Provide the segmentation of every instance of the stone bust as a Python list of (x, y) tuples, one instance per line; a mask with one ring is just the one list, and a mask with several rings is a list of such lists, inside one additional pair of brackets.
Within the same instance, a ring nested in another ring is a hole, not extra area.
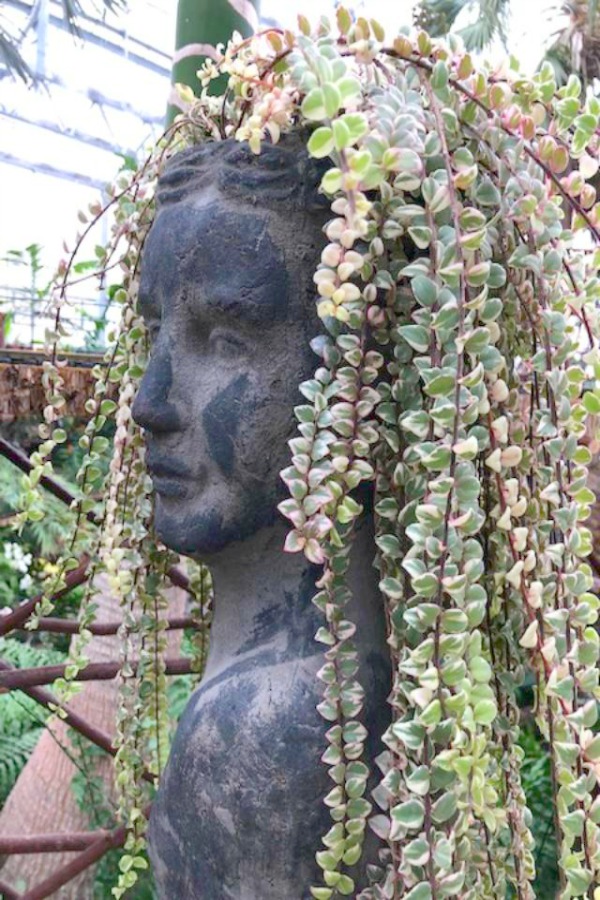
[[(320, 568), (282, 550), (287, 527), (275, 506), (286, 495), (278, 473), (288, 462), (287, 442), (295, 433), (293, 407), (302, 401), (297, 385), (312, 375), (318, 363), (308, 344), (319, 331), (312, 277), (323, 243), (329, 204), (318, 193), (319, 173), (295, 139), (287, 138), (256, 157), (234, 140), (190, 149), (174, 157), (158, 185), (157, 214), (144, 249), (139, 300), (152, 340), (151, 358), (132, 412), (147, 435), (147, 462), (156, 489), (156, 531), (166, 546), (209, 564), (215, 584), (215, 606), (209, 657), (204, 678), (184, 711), (151, 816), (150, 849), (160, 897), (189, 900), (305, 900), (313, 883), (321, 883), (314, 856), (332, 823), (322, 798), (333, 786), (322, 763), (327, 725), (315, 709), (322, 696), (316, 673), (324, 661), (314, 635), (322, 618), (311, 602)], [(372, 758), (383, 749), (376, 738), (386, 727), (386, 698), (391, 686), (376, 575), (371, 517), (366, 515), (358, 530), (349, 573), (355, 599), (349, 615), (358, 625), (361, 682), (366, 689), (365, 723), (373, 736), (367, 749)], [(365, 861), (351, 871), (361, 888), (366, 886)]]

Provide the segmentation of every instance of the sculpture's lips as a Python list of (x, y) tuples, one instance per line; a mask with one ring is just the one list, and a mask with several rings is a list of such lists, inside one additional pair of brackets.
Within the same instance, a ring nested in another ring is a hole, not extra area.
[(154, 488), (159, 495), (169, 497), (184, 497), (187, 492), (187, 486), (184, 482), (192, 476), (188, 468), (174, 460), (154, 459), (149, 454), (148, 461), (148, 470), (152, 480)]

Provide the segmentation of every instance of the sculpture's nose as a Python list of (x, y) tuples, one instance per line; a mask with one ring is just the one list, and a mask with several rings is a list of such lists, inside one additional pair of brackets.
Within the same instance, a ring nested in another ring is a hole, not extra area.
[(181, 428), (181, 418), (176, 404), (169, 399), (172, 386), (172, 367), (170, 355), (165, 349), (153, 354), (141, 383), (140, 388), (133, 404), (132, 413), (134, 420), (142, 427), (152, 433), (163, 433), (176, 431)]

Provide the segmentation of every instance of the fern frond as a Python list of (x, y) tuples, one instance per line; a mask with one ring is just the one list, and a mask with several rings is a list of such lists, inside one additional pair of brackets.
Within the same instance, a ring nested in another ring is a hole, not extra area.
[[(20, 691), (16, 691), (0, 695), (0, 737), (12, 740), (20, 737), (29, 731), (42, 729), (47, 715), (38, 703)], [(52, 649), (34, 646), (12, 638), (1, 638), (0, 643), (0, 655), (7, 661), (19, 668), (57, 664), (64, 660), (64, 654)]]
[(473, 0), (424, 0), (416, 8), (413, 17), (416, 26), (424, 29), (433, 37), (441, 37), (448, 33), (454, 25), (456, 20), (462, 11), (472, 5)]
[(48, 714), (33, 700), (19, 691), (15, 691), (0, 696), (0, 735), (8, 737), (19, 737), (28, 731), (42, 726)]
[[(45, 557), (50, 557), (55, 556), (60, 548), (64, 543), (65, 535), (68, 533), (66, 527), (67, 517), (63, 515), (62, 519), (58, 518), (52, 513), (39, 522), (32, 522), (28, 523), (28, 535), (33, 541), (40, 556)], [(71, 515), (69, 511), (66, 512)]]
[(25, 668), (57, 664), (64, 661), (64, 654), (60, 651), (23, 642), (13, 638), (0, 638), (0, 656), (10, 663), (18, 668)]
[(22, 770), (34, 749), (44, 729), (39, 727), (27, 731), (18, 737), (0, 734), (0, 804), (4, 803)]
[(423, 0), (415, 12), (415, 24), (425, 29), (434, 37), (442, 36), (453, 30), (460, 14), (466, 10), (473, 10), (476, 14), (476, 20), (471, 24), (457, 31), (463, 38), (468, 49), (480, 52), (486, 48), (498, 37), (506, 47), (508, 18), (510, 0)]
[(507, 43), (507, 33), (508, 17), (510, 0), (479, 0), (479, 8), (477, 21), (458, 31), (465, 42), (467, 49), (480, 52), (487, 48), (496, 38), (500, 39), (505, 47)]
[[(48, 715), (34, 700), (19, 691), (0, 695), (0, 806), (4, 803), (25, 764), (36, 745), (44, 729), (44, 723)], [(64, 654), (50, 648), (35, 646), (10, 637), (0, 639), (0, 656), (19, 668), (54, 664), (64, 660)]]

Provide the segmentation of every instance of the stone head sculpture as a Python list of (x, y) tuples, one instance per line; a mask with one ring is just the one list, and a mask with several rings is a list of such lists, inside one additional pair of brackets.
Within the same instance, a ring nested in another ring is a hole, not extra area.
[[(297, 386), (313, 374), (316, 358), (308, 343), (318, 332), (312, 276), (322, 247), (329, 204), (318, 192), (320, 174), (297, 139), (289, 138), (255, 156), (244, 146), (230, 140), (186, 151), (175, 158), (158, 184), (158, 211), (144, 250), (139, 301), (152, 338), (151, 358), (132, 412), (146, 432), (148, 465), (156, 488), (156, 531), (167, 547), (209, 561), (215, 585), (215, 606), (209, 657), (203, 681), (184, 711), (150, 821), (150, 846), (160, 897), (187, 900), (302, 900), (318, 876), (314, 855), (331, 823), (322, 799), (332, 787), (321, 758), (327, 726), (316, 710), (321, 695), (316, 674), (323, 660), (313, 636), (322, 622), (311, 600), (320, 570), (300, 556), (282, 553), (286, 525), (275, 509), (283, 490), (278, 473), (287, 463), (287, 441), (294, 432), (293, 406), (302, 401)], [(358, 532), (350, 580), (361, 603), (351, 614), (360, 627), (362, 681), (367, 692), (366, 717), (374, 735), (382, 733), (381, 713), (390, 684), (369, 523)], [(372, 740), (368, 751), (373, 756), (382, 749)]]
[(279, 486), (278, 472), (286, 463), (286, 442), (293, 428), (293, 407), (299, 400), (297, 385), (312, 374), (316, 360), (308, 345), (318, 330), (311, 276), (324, 239), (321, 230), (328, 209), (325, 199), (317, 193), (319, 173), (297, 140), (288, 140), (281, 146), (267, 146), (259, 158), (233, 140), (191, 149), (177, 156), (159, 183), (157, 216), (145, 247), (139, 300), (153, 340), (152, 357), (134, 408), (134, 416), (148, 433), (148, 466), (156, 488), (156, 529), (164, 544), (182, 553), (206, 557), (274, 520)]

